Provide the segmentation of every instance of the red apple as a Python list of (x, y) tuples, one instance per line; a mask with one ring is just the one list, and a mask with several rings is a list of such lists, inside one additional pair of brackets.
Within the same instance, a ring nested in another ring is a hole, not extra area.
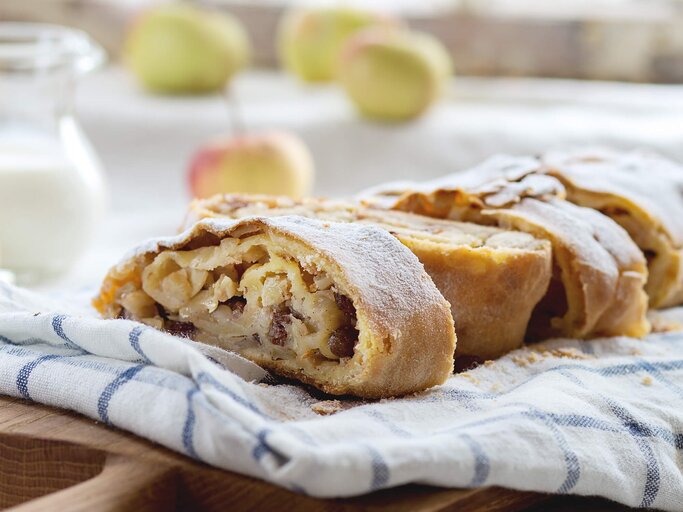
[(241, 135), (236, 137), (224, 136), (211, 141), (199, 149), (191, 163), (189, 173), (189, 186), (194, 197), (203, 198), (220, 193), (241, 193), (282, 195), (297, 198), (308, 195), (311, 191), (314, 174), (313, 160), (308, 149), (301, 139), (292, 133), (284, 132), (265, 132), (267, 133)]

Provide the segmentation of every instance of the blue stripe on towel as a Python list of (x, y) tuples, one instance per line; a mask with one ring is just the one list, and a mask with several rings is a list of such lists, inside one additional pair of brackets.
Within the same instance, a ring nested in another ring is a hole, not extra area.
[(68, 317), (65, 315), (55, 315), (52, 320), (52, 327), (54, 331), (65, 343), (67, 347), (74, 349), (78, 349), (82, 348), (75, 343), (64, 333), (63, 326), (63, 321)]
[(24, 399), (31, 399), (28, 386), (29, 377), (35, 368), (44, 362), (62, 357), (62, 356), (54, 354), (48, 354), (37, 358), (23, 366), (18, 372), (16, 381), (17, 389)]
[[(9, 339), (6, 336), (0, 335), (0, 343), (8, 345), (19, 346), (25, 345), (50, 344), (46, 340), (34, 337), (32, 337), (17, 341)], [(75, 348), (74, 350), (78, 350), (82, 354), (86, 354), (87, 352), (79, 348)]]
[(129, 341), (131, 346), (141, 357), (143, 362), (147, 364), (152, 364), (151, 360), (147, 356), (142, 349), (140, 345), (140, 337), (144, 329), (142, 326), (136, 326), (130, 331), (129, 336)]
[(369, 453), (371, 458), (372, 480), (370, 486), (371, 492), (382, 488), (386, 486), (390, 477), (390, 471), (389, 467), (381, 453), (373, 447), (366, 445), (366, 448)]
[(656, 365), (641, 359), (639, 363), (644, 372), (651, 375), (656, 379), (666, 385), (672, 392), (676, 393), (679, 397), (683, 397), (683, 388), (663, 374)]
[(561, 494), (565, 494), (572, 490), (576, 485), (580, 477), (580, 463), (577, 455), (571, 448), (566, 438), (551, 417), (546, 413), (538, 409), (529, 407), (531, 408), (523, 413), (529, 417), (540, 420), (549, 428), (563, 454), (567, 473), (565, 479), (556, 492)]
[(267, 439), (267, 438), (273, 431), (269, 429), (263, 429), (256, 433), (257, 444), (252, 451), (252, 455), (255, 460), (259, 462), (262, 460), (263, 456), (267, 454), (271, 455), (278, 466), (281, 466), (288, 462), (289, 458), (284, 455), (271, 446)]
[(194, 429), (196, 421), (196, 415), (194, 410), (193, 401), (194, 395), (199, 392), (199, 388), (195, 387), (186, 392), (187, 404), (187, 411), (182, 433), (182, 438), (183, 446), (187, 454), (193, 458), (199, 460), (200, 458), (195, 449), (194, 444)]
[(487, 479), (490, 472), (490, 461), (488, 457), (480, 444), (467, 434), (463, 434), (461, 437), (469, 447), (474, 457), (475, 465), (473, 478), (466, 487), (478, 487), (483, 485)]
[(263, 456), (267, 453), (272, 452), (272, 451), (267, 443), (267, 436), (270, 432), (267, 428), (257, 433), (257, 444), (252, 451), (252, 455), (255, 460), (260, 461)]
[(222, 393), (225, 394), (241, 405), (256, 413), (266, 419), (271, 419), (271, 417), (262, 411), (253, 403), (247, 399), (239, 395), (229, 388), (220, 382), (213, 376), (206, 372), (201, 372), (196, 376), (196, 381), (199, 386), (203, 384), (208, 384), (210, 385)]
[[(648, 425), (639, 421), (624, 407), (615, 401), (601, 393), (595, 393), (606, 402), (612, 412), (621, 422), (624, 428), (632, 437), (643, 457), (646, 470), (646, 480), (644, 486), (643, 496), (640, 504), (640, 508), (648, 508), (653, 504), (659, 492), (660, 484), (659, 467), (652, 448), (645, 438), (662, 437), (661, 428), (653, 429)], [(640, 363), (607, 367), (613, 370), (618, 368), (618, 372), (633, 373), (640, 371), (656, 373), (661, 378), (661, 371), (669, 371), (678, 368), (682, 362), (680, 360), (664, 363), (648, 363), (644, 365)], [(562, 370), (561, 374), (567, 377), (571, 376), (571, 381), (585, 389), (590, 389), (579, 378)], [(665, 431), (669, 442), (678, 448), (677, 434)], [(605, 375), (614, 375), (611, 372)]]
[(107, 385), (99, 397), (97, 405), (98, 414), (104, 423), (111, 424), (108, 412), (109, 403), (116, 391), (129, 381), (146, 366), (144, 365), (138, 365), (129, 368), (117, 375), (117, 377)]
[(612, 411), (622, 422), (624, 426), (632, 436), (643, 456), (646, 469), (646, 478), (644, 486), (643, 495), (640, 505), (641, 508), (649, 508), (653, 503), (656, 498), (660, 488), (660, 477), (658, 464), (652, 448), (645, 437), (652, 437), (653, 433), (647, 425), (640, 422), (624, 407), (610, 399), (605, 398)]
[(381, 424), (391, 432), (395, 435), (400, 437), (407, 438), (413, 438), (412, 434), (392, 421), (379, 411), (375, 409), (369, 409), (367, 408), (362, 410), (366, 415), (374, 419), (377, 423)]

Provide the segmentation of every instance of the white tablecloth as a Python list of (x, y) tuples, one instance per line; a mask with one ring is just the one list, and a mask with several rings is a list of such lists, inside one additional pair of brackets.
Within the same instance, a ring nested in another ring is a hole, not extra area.
[[(246, 72), (233, 83), (242, 116), (251, 130), (288, 129), (297, 132), (311, 148), (317, 167), (316, 193), (331, 196), (350, 195), (365, 187), (389, 180), (431, 178), (478, 162), (496, 152), (536, 153), (553, 146), (586, 143), (603, 143), (625, 148), (647, 147), (683, 162), (683, 86), (644, 85), (548, 80), (455, 78), (443, 101), (422, 118), (412, 123), (391, 125), (368, 122), (358, 117), (340, 89), (332, 85), (307, 86), (277, 72)], [(111, 67), (86, 79), (79, 89), (76, 104), (82, 123), (104, 162), (110, 186), (111, 208), (90, 251), (67, 277), (40, 287), (61, 290), (95, 286), (105, 271), (128, 248), (149, 237), (172, 234), (181, 221), (188, 198), (186, 168), (193, 153), (208, 138), (231, 130), (226, 103), (219, 95), (204, 97), (174, 97), (152, 96), (141, 91), (129, 74), (119, 67)]]
[[(665, 86), (559, 81), (555, 80), (455, 78), (444, 99), (422, 118), (407, 124), (372, 123), (358, 117), (340, 89), (333, 85), (310, 86), (301, 84), (287, 76), (272, 72), (252, 72), (239, 76), (233, 85), (243, 119), (250, 130), (287, 129), (298, 133), (310, 147), (319, 173), (315, 192), (324, 195), (345, 195), (386, 180), (431, 178), (475, 163), (497, 152), (536, 153), (553, 146), (581, 143), (605, 143), (622, 147), (644, 146), (683, 161), (683, 86)], [(77, 105), (84, 126), (100, 153), (111, 178), (114, 210), (149, 210), (146, 205), (181, 206), (187, 198), (185, 171), (193, 152), (210, 137), (231, 131), (226, 101), (219, 96), (179, 97), (150, 96), (140, 91), (132, 77), (119, 68), (111, 68), (86, 79), (79, 92)]]

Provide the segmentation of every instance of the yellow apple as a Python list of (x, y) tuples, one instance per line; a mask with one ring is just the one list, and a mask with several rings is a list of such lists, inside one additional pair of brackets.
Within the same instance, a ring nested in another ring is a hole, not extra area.
[(349, 38), (341, 52), (338, 71), (339, 80), (349, 97), (363, 115), (379, 120), (396, 121), (414, 118), (424, 112), (439, 97), (445, 81), (452, 73), (451, 58), (443, 45), (431, 35), (402, 29), (372, 28), (360, 32)]
[(233, 75), (248, 63), (250, 51), (250, 44), (246, 33), (240, 22), (231, 15), (201, 10), (188, 4), (170, 4), (150, 9), (140, 15), (132, 24), (127, 34), (124, 49), (124, 59), (146, 89), (154, 92), (167, 93), (204, 93), (222, 89)]
[(284, 195), (294, 198), (298, 198), (310, 194), (314, 175), (313, 161), (310, 152), (301, 139), (293, 134), (285, 132), (269, 132), (260, 134), (249, 134), (236, 137), (222, 137), (209, 142), (198, 151), (191, 163), (189, 173), (189, 183), (193, 197), (204, 198), (220, 193), (238, 193)]
[(321, 8), (319, 9), (297, 9), (289, 11), (281, 19), (278, 36), (278, 45), (281, 61), (286, 69), (305, 81), (312, 82), (329, 81), (334, 78), (339, 51), (348, 37), (359, 30), (375, 24), (386, 25), (396, 23), (389, 18), (369, 12), (347, 8)]

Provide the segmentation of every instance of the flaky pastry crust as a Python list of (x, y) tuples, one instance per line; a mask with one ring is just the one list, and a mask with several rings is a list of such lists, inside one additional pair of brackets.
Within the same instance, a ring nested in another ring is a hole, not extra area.
[(648, 275), (645, 259), (624, 229), (601, 213), (565, 202), (566, 192), (561, 182), (542, 172), (537, 158), (495, 157), (472, 169), (428, 182), (405, 187), (390, 187), (365, 200), (373, 204), (434, 217), (468, 221), (516, 229), (549, 240), (553, 247), (554, 277), (546, 295), (533, 313), (528, 336), (533, 339), (557, 336), (584, 338), (606, 335), (626, 335), (640, 337), (648, 333), (650, 327), (646, 318), (647, 298), (643, 288)]
[(656, 155), (640, 152), (618, 152), (600, 148), (588, 148), (577, 150), (548, 152), (542, 156), (543, 171), (557, 177), (566, 187), (568, 200), (579, 205), (595, 209), (610, 217), (625, 229), (647, 258), (649, 273), (646, 289), (652, 308), (674, 306), (683, 303), (683, 167)]

